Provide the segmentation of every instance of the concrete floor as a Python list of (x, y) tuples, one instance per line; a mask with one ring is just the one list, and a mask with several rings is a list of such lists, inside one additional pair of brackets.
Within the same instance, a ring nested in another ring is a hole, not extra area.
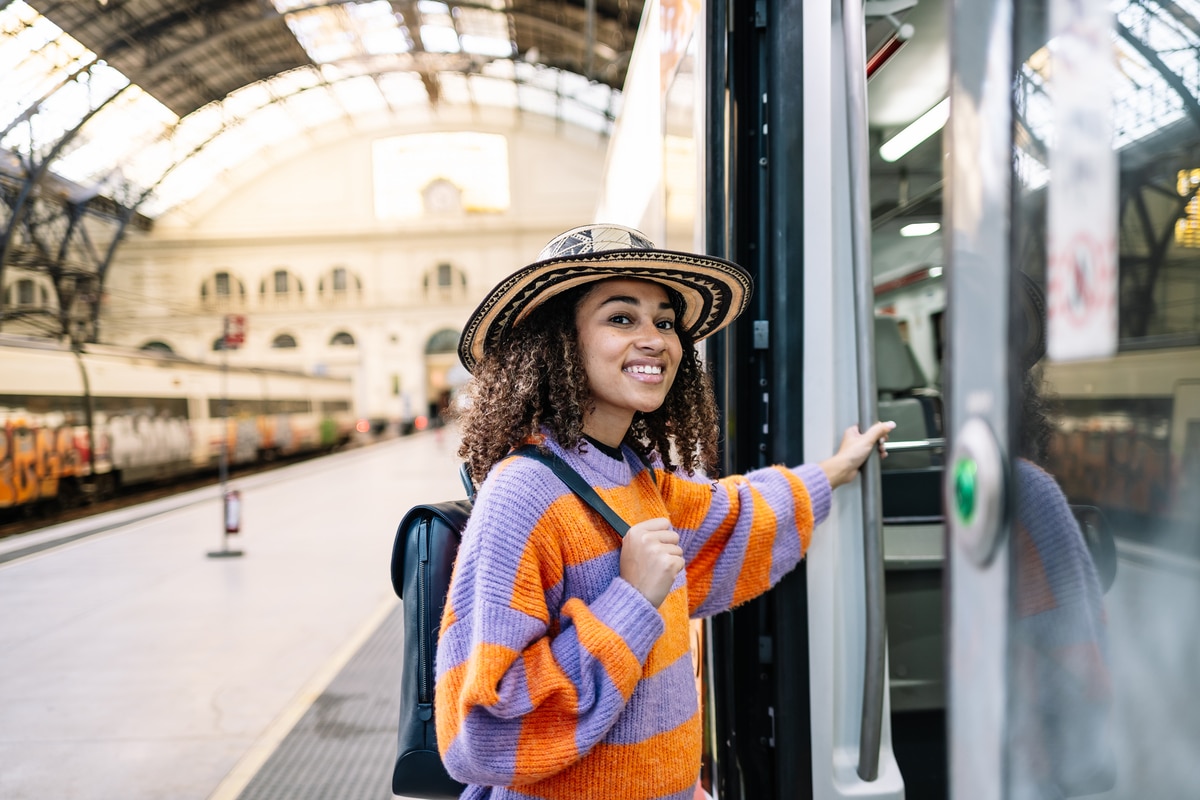
[(123, 800), (235, 799), (299, 718), (396, 605), (388, 573), (394, 529), (404, 511), (415, 502), (461, 497), (455, 435), (448, 430), (421, 434), (353, 450), (230, 483), (243, 495), (243, 531), (227, 541), (243, 558), (210, 558), (207, 553), (224, 548), (218, 488), (213, 487), (2, 541), (0, 554), (94, 530), (101, 532), (0, 565), (0, 664), (0, 799)]

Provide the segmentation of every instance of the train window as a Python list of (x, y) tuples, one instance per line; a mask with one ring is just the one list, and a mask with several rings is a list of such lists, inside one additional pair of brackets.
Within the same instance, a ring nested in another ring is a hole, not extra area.
[(210, 398), (208, 402), (208, 412), (210, 417), (215, 418), (226, 416), (233, 418), (242, 418), (258, 416), (266, 412), (266, 405), (263, 400), (231, 397), (233, 398)]
[(322, 400), (320, 403), (320, 410), (322, 414), (330, 414), (340, 412), (346, 412), (350, 410), (350, 403), (345, 400)]
[(311, 401), (302, 397), (301, 399), (273, 399), (265, 401), (264, 407), (267, 414), (277, 415), (278, 414), (296, 414), (311, 413), (312, 409)]
[(175, 418), (188, 418), (188, 404), (186, 398), (100, 396), (93, 398), (93, 407), (96, 414), (109, 417), (120, 416), (133, 416)]
[(79, 425), (86, 424), (82, 397), (74, 396), (41, 396), (17, 395), (0, 395), (0, 422), (30, 422), (29, 417), (48, 418), (41, 421), (50, 424), (68, 424)]

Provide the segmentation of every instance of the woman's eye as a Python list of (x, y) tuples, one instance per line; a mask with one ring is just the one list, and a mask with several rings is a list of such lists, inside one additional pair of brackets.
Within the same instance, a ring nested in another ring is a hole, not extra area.
[(674, 330), (675, 326), (674, 320), (662, 320), (657, 323), (657, 327), (662, 330)]
[(628, 324), (631, 322), (631, 318), (625, 314), (616, 314), (610, 317), (610, 322), (617, 324)]

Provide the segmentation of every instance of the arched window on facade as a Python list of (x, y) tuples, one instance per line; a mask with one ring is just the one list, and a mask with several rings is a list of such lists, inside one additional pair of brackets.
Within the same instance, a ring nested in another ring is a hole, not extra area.
[(362, 297), (362, 282), (358, 275), (343, 266), (336, 266), (318, 279), (318, 296), (325, 302), (331, 305), (344, 305), (355, 303)]
[(277, 349), (292, 349), (298, 347), (297, 340), (290, 334), (285, 333), (277, 335), (272, 341), (271, 347)]
[(460, 337), (460, 332), (453, 329), (442, 329), (431, 336), (427, 342), (425, 351), (427, 355), (432, 355), (450, 353), (457, 353), (458, 344)]
[(441, 262), (436, 267), (425, 274), (423, 281), (424, 292), (428, 299), (446, 302), (458, 301), (465, 297), (467, 283), (465, 273), (448, 262)]
[(170, 354), (174, 354), (174, 349), (167, 343), (157, 340), (153, 340), (140, 346), (140, 350), (144, 351)]
[(245, 306), (246, 298), (245, 284), (227, 271), (223, 270), (215, 273), (202, 283), (200, 291), (201, 302), (205, 307), (214, 309), (241, 308)]
[(260, 284), (260, 300), (265, 307), (286, 307), (298, 305), (302, 302), (304, 290), (303, 283), (298, 276), (284, 268), (277, 268), (268, 277), (263, 279)]
[(51, 305), (51, 293), (49, 287), (41, 281), (30, 278), (21, 278), (10, 284), (5, 294), (5, 304), (26, 310), (33, 309), (49, 309)]
[(329, 346), (338, 346), (353, 347), (356, 343), (354, 338), (350, 333), (343, 331), (339, 331), (332, 336), (329, 342)]

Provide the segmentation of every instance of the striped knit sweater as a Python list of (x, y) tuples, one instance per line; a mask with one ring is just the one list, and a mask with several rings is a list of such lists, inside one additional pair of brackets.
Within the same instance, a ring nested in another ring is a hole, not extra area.
[(814, 526), (828, 516), (831, 486), (820, 467), (769, 468), (716, 481), (667, 472), (655, 461), (657, 481), (627, 447), (620, 461), (591, 447), (567, 451), (550, 441), (550, 448), (576, 469), (629, 524), (666, 516), (680, 536), (686, 565), (658, 610), (619, 575), (620, 537), (540, 462), (511, 456), (496, 466), (481, 487), (462, 541), (441, 628), (437, 661), (436, 714), (438, 743), (450, 774), (469, 785), (463, 798), (620, 798), (624, 800), (691, 799), (701, 764), (701, 720), (689, 649), (689, 618), (716, 614), (763, 593), (801, 560)]

